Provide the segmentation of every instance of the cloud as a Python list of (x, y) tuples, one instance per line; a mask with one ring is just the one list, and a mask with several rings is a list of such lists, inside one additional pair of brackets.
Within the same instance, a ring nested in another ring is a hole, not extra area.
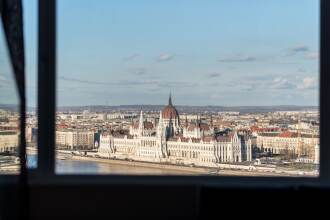
[(266, 90), (270, 89), (275, 90), (288, 90), (292, 89), (294, 90), (298, 89), (300, 90), (309, 89), (313, 89), (317, 88), (317, 81), (316, 77), (306, 77), (302, 78), (298, 76), (294, 77), (293, 76), (289, 77), (281, 76), (271, 78), (268, 76), (262, 77), (264, 76), (252, 76), (254, 77), (250, 77), (246, 78), (236, 85), (237, 86), (241, 89), (245, 91), (252, 91), (258, 89)]
[(264, 90), (268, 90), (270, 86), (269, 86), (272, 82), (269, 78), (268, 80), (264, 79), (259, 79), (261, 80), (252, 81), (248, 81), (244, 83), (241, 84), (242, 89), (246, 91)]
[(270, 62), (273, 64), (288, 65), (295, 65), (299, 63), (297, 62), (293, 62), (281, 61), (277, 61), (275, 62)]
[(170, 87), (193, 87), (198, 86), (196, 85), (198, 84), (194, 83), (175, 81), (167, 81), (156, 79), (135, 80), (127, 80), (117, 81), (105, 82), (89, 80), (86, 80), (75, 78), (60, 76), (59, 79), (62, 80), (72, 82), (81, 83), (91, 85), (101, 85), (110, 86), (123, 87), (144, 86), (152, 86), (169, 88)]
[(270, 88), (273, 89), (290, 89), (295, 88), (295, 85), (288, 80), (287, 78), (282, 77), (278, 77), (274, 79), (273, 80), (270, 84)]
[(158, 86), (163, 88), (178, 87), (182, 88), (183, 87), (195, 87), (199, 85), (196, 83), (183, 82), (175, 81), (159, 81), (155, 84)]
[(133, 54), (132, 54), (128, 56), (123, 58), (124, 61), (129, 61), (133, 60), (139, 56), (141, 56), (139, 54), (135, 53)]
[(253, 56), (245, 56), (247, 57), (241, 56), (233, 56), (235, 57), (230, 57), (216, 60), (219, 62), (252, 62), (257, 61), (257, 58)]
[(307, 77), (303, 78), (302, 82), (299, 84), (297, 86), (298, 89), (315, 89), (317, 86), (317, 82), (315, 77)]
[(272, 90), (293, 90), (297, 89), (297, 83), (300, 78), (301, 80), (301, 78), (297, 76), (295, 77), (291, 75), (287, 76), (283, 74), (279, 75), (277, 73), (277, 76), (273, 74), (266, 74), (262, 75), (256, 75), (241, 77), (238, 84), (237, 80), (233, 80), (233, 84), (227, 87), (234, 87), (238, 89), (238, 90), (252, 92), (250, 91), (255, 91), (262, 92)]
[(221, 76), (223, 74), (215, 72), (214, 72), (209, 74), (208, 73), (208, 78), (216, 78)]
[(159, 82), (155, 80), (130, 80), (112, 81), (111, 82), (101, 81), (85, 80), (83, 79), (75, 78), (60, 76), (59, 79), (62, 80), (66, 81), (73, 82), (81, 83), (91, 85), (97, 85), (116, 86), (125, 86), (144, 85), (151, 85)]
[(247, 91), (249, 92), (257, 90), (263, 87), (264, 83), (263, 82), (259, 82), (258, 84), (258, 82), (246, 81), (247, 82), (241, 81), (239, 85), (237, 85), (239, 89), (243, 91)]
[(305, 55), (310, 52), (310, 48), (308, 46), (304, 45), (299, 45), (292, 47), (287, 50), (287, 56), (294, 56), (300, 54), (305, 54)]
[(289, 51), (295, 53), (304, 52), (308, 52), (309, 50), (309, 48), (305, 45), (299, 45), (295, 46), (289, 49)]
[(161, 62), (165, 61), (169, 61), (173, 59), (174, 57), (174, 55), (170, 54), (162, 54), (158, 56), (157, 59), (157, 60)]
[(239, 86), (242, 88), (240, 88), (241, 90), (250, 92), (255, 90), (259, 87), (255, 84), (247, 84)]
[(142, 76), (140, 75), (145, 75), (147, 71), (147, 69), (143, 67), (140, 67), (136, 68), (131, 68), (130, 70), (132, 74)]
[(209, 83), (204, 84), (209, 87), (216, 87), (220, 85), (222, 85), (218, 82), (213, 82)]
[(319, 58), (319, 53), (315, 52), (310, 52), (306, 54), (305, 57), (307, 59), (314, 60)]
[(60, 76), (59, 75), (59, 79), (65, 81), (74, 82), (88, 84), (106, 85), (113, 84), (111, 83), (105, 82), (101, 82), (97, 81), (87, 80), (75, 78)]
[(272, 79), (273, 75), (268, 74), (264, 74), (260, 75), (261, 74), (256, 75), (246, 74), (248, 75), (244, 77), (244, 80), (247, 81), (255, 82), (256, 81), (268, 81)]

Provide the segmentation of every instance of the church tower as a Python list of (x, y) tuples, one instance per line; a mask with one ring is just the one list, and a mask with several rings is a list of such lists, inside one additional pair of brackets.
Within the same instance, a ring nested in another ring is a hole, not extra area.
[(162, 116), (162, 112), (160, 112), (159, 120), (157, 130), (157, 135), (160, 139), (161, 138), (165, 137), (164, 130), (165, 132), (164, 125)]
[(138, 126), (139, 131), (139, 135), (142, 136), (143, 136), (144, 126), (143, 118), (143, 114), (142, 109), (140, 113), (139, 124), (139, 128)]

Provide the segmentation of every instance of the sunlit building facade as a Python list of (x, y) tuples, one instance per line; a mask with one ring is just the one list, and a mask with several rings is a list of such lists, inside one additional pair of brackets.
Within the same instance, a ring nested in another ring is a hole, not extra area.
[(99, 156), (109, 158), (130, 159), (139, 161), (162, 162), (174, 164), (191, 165), (213, 167), (221, 163), (238, 163), (252, 160), (251, 147), (251, 140), (246, 136), (240, 136), (237, 132), (233, 131), (223, 136), (215, 136), (212, 124), (208, 124), (202, 123), (200, 119), (196, 118), (196, 122), (190, 124), (186, 119), (185, 123), (181, 123), (179, 113), (173, 105), (171, 95), (168, 104), (160, 113), (158, 123), (154, 123), (144, 120), (143, 112), (141, 111), (138, 123), (132, 123), (129, 134), (125, 135), (106, 133), (101, 134), (100, 139), (100, 145), (98, 150)]

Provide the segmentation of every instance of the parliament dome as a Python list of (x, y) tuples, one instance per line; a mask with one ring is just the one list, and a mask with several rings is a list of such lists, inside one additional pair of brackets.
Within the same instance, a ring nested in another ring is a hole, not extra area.
[(178, 112), (174, 106), (173, 107), (171, 96), (170, 94), (169, 99), (168, 105), (164, 107), (162, 111), (162, 115), (163, 119), (172, 119), (170, 118), (174, 119), (179, 118), (179, 116)]

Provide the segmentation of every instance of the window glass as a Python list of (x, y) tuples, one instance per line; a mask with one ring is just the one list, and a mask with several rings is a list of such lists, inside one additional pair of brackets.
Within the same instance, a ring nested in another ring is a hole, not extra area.
[(318, 177), (319, 151), (319, 65), (319, 0), (273, 0), (269, 1), (251, 0), (222, 1), (212, 0), (200, 1), (196, 0), (122, 1), (59, 0), (57, 14), (58, 76), (56, 126), (57, 173), (135, 174), (196, 175), (304, 176)]
[(38, 16), (37, 8), (38, 10), (37, 0), (23, 0), (24, 37), (25, 43), (26, 75), (26, 90), (27, 104), (26, 127), (27, 156), (28, 166), (31, 168), (37, 168), (37, 136), (38, 132), (37, 111), (37, 46), (37, 35), (38, 31), (37, 26), (37, 14)]
[[(2, 24), (1, 21), (0, 36), (0, 173), (15, 173), (19, 172), (19, 156), (18, 158), (20, 129), (19, 122), (19, 99), (13, 74)], [(26, 119), (26, 133), (27, 151), (28, 155), (27, 159), (29, 168), (35, 168), (37, 165), (37, 151), (36, 147), (37, 137), (36, 95), (36, 85), (37, 45), (36, 37), (37, 33), (37, 0), (23, 0), (23, 19), (25, 54), (26, 68), (25, 68), (27, 108)]]
[(17, 174), (19, 171), (19, 159), (18, 155), (19, 149), (20, 121), (19, 114), (19, 99), (12, 68), (3, 27), (2, 22), (0, 22), (0, 174)]

